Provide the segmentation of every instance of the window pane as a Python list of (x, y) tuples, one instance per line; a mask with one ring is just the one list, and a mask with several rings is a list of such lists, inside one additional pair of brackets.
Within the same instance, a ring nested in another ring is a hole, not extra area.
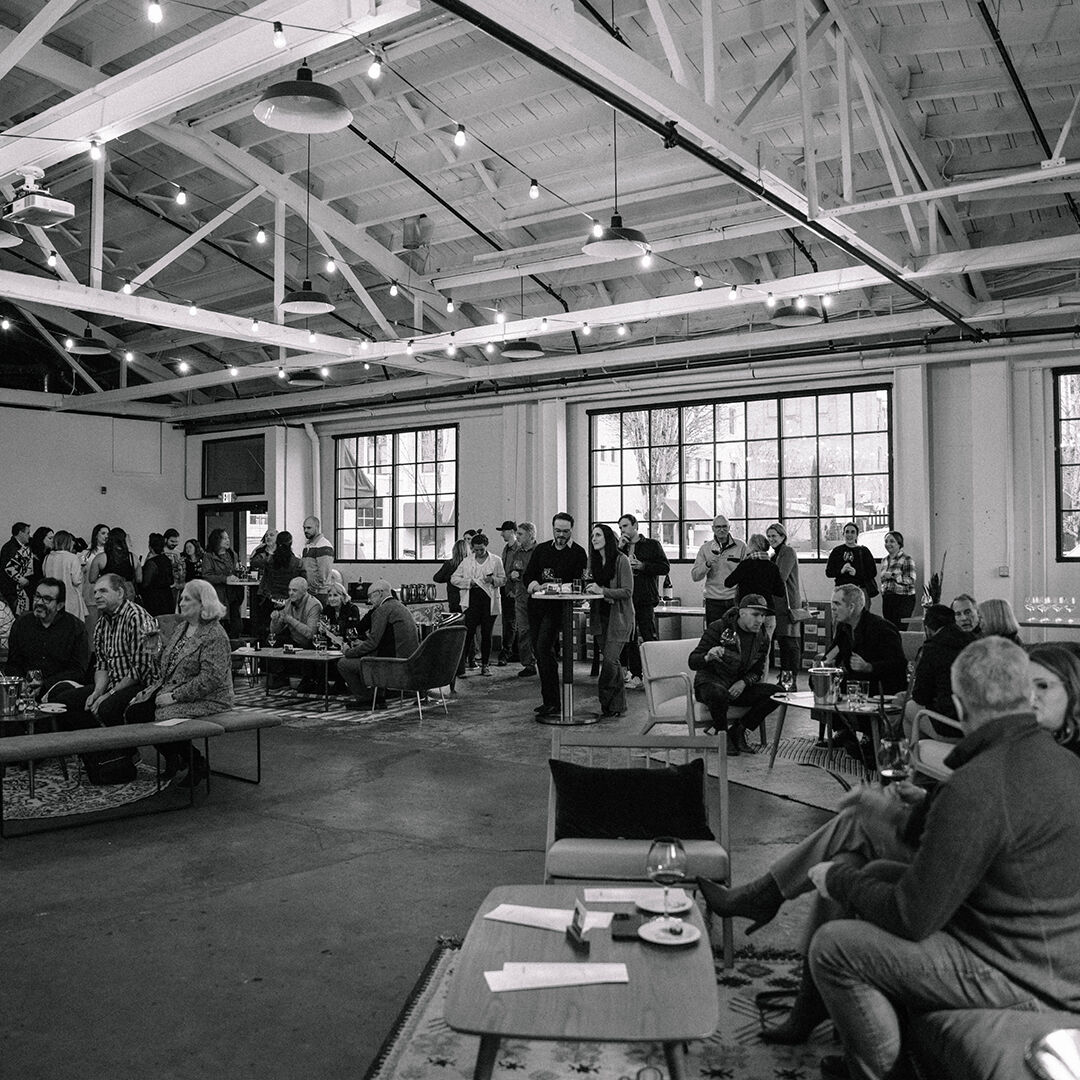
[(371, 558), (374, 550), (374, 538), (375, 534), (373, 529), (361, 529), (357, 531), (357, 544), (356, 559), (362, 559)]
[(452, 462), (442, 462), (437, 466), (436, 475), (436, 480), (437, 490), (442, 493), (451, 493), (455, 491), (456, 485), (456, 465)]
[(650, 420), (649, 429), (650, 433), (649, 442), (654, 447), (678, 446), (679, 438), (679, 411), (675, 409), (657, 409), (649, 411)]
[(649, 462), (649, 482), (654, 483), (676, 481), (678, 477), (678, 460), (679, 454), (677, 445), (656, 447), (650, 451)]
[(418, 543), (416, 530), (411, 528), (396, 528), (394, 532), (397, 558), (408, 560), (416, 557)]
[(392, 536), (391, 530), (387, 529), (377, 529), (374, 534), (375, 545), (373, 557), (377, 560), (382, 561), (393, 559), (391, 538)]
[(393, 489), (392, 485), (393, 481), (392, 469), (388, 467), (380, 467), (375, 470), (374, 485), (374, 493), (378, 496), (388, 496), (392, 494)]
[(1060, 544), (1062, 555), (1069, 559), (1080, 559), (1080, 513), (1071, 512), (1061, 515), (1060, 538)]
[(375, 443), (376, 463), (379, 465), (388, 465), (393, 463), (393, 436), (388, 434), (375, 436)]
[(734, 529), (735, 519), (742, 519), (745, 514), (746, 501), (745, 484), (740, 482), (722, 483), (716, 485), (716, 509), (715, 514), (722, 514), (729, 518)]
[(622, 494), (622, 489), (616, 487), (594, 488), (593, 509), (593, 516), (594, 520), (606, 522), (616, 521), (621, 514)]
[(782, 436), (787, 437), (807, 436), (816, 434), (816, 399), (812, 397), (785, 398), (783, 402), (783, 413)]
[(817, 487), (816, 481), (811, 478), (803, 479), (785, 479), (783, 505), (780, 517), (788, 528), (790, 541), (790, 520), (797, 517), (816, 516), (816, 501), (812, 504), (812, 499), (816, 499)]
[(885, 390), (857, 393), (852, 395), (853, 431), (886, 431), (888, 427), (888, 395)]
[(846, 394), (821, 395), (817, 400), (818, 432), (821, 436), (851, 431), (851, 394)]
[(644, 448), (621, 451), (622, 467), (622, 483), (627, 484), (637, 484), (643, 482), (648, 470), (648, 451)]
[(682, 409), (682, 440), (687, 443), (702, 442), (712, 442), (714, 438), (714, 426), (713, 422), (714, 412), (713, 405), (698, 405)]
[(732, 480), (741, 479), (746, 476), (747, 463), (746, 454), (746, 443), (723, 443), (715, 446), (715, 472), (714, 479), (719, 480)]
[(439, 528), (436, 532), (436, 549), (435, 558), (443, 560), (448, 559), (452, 552), (453, 545), (455, 541), (454, 530), (445, 528)]
[(357, 463), (356, 454), (356, 439), (339, 439), (336, 444), (337, 448), (337, 463), (338, 467), (349, 468), (355, 467)]
[(817, 455), (817, 440), (813, 438), (800, 438), (796, 439), (784, 439), (782, 443), (783, 451), (783, 465), (785, 477), (792, 476), (811, 476), (818, 472)]
[(743, 441), (745, 437), (745, 405), (741, 402), (726, 404), (717, 404), (716, 409), (716, 441)]
[(682, 480), (692, 482), (711, 481), (713, 477), (713, 456), (714, 448), (711, 443), (701, 445), (688, 445), (683, 447), (682, 464)]
[(861, 529), (889, 528), (888, 509), (888, 475), (877, 475), (859, 475), (854, 478), (855, 504), (856, 511), (862, 521)]
[(1060, 425), (1060, 449), (1061, 461), (1062, 465), (1080, 464), (1080, 420), (1063, 420)]
[(819, 478), (820, 506), (820, 513), (825, 517), (841, 517), (844, 521), (851, 520), (853, 513), (852, 480), (850, 476), (844, 477), (823, 477)]
[(436, 441), (434, 429), (430, 429), (419, 432), (418, 460), (422, 462), (433, 462), (435, 458)]
[(846, 435), (841, 436), (825, 437), (818, 439), (818, 456), (820, 473), (830, 475), (851, 473), (852, 469), (852, 461), (851, 438)]
[(775, 520), (779, 515), (779, 482), (775, 480), (753, 480), (748, 483), (748, 514), (755, 517), (767, 517), (771, 520)]
[(610, 450), (593, 451), (592, 458), (592, 484), (610, 484), (619, 482), (620, 476), (620, 459), (618, 454)]
[(774, 438), (777, 433), (778, 403), (774, 398), (763, 401), (751, 401), (746, 403), (747, 418), (746, 423), (747, 438), (751, 439), (768, 438)]
[[(684, 515), (687, 520), (706, 520), (710, 523), (717, 513), (715, 499), (715, 489), (713, 485), (705, 486), (687, 486), (684, 494), (685, 504), (683, 510)], [(688, 557), (693, 553), (688, 553)]]
[(747, 475), (752, 478), (765, 477), (776, 477), (778, 473), (778, 447), (775, 440), (769, 441), (757, 441), (748, 443), (746, 447)]
[(1067, 510), (1080, 509), (1080, 466), (1067, 466), (1060, 469), (1060, 494), (1061, 510)]
[(887, 472), (889, 465), (889, 440), (887, 434), (883, 433), (857, 434), (853, 437), (854, 448), (853, 460), (854, 470), (862, 472)]
[(335, 552), (337, 558), (352, 560), (356, 558), (356, 534), (352, 531), (337, 530), (335, 542)]
[(400, 465), (395, 468), (394, 473), (395, 495), (415, 494), (416, 489), (416, 480), (414, 467), (410, 465)]
[(812, 521), (807, 519), (785, 518), (784, 524), (788, 531), (787, 543), (797, 552), (816, 556), (818, 550), (816, 518)]
[(592, 445), (594, 450), (617, 449), (620, 445), (620, 428), (617, 414), (600, 414), (592, 416)]
[(437, 456), (440, 461), (456, 460), (457, 452), (457, 429), (453, 427), (437, 428)]
[(640, 447), (648, 445), (648, 412), (640, 411), (636, 412), (626, 412), (621, 415), (622, 446), (627, 447)]
[[(647, 535), (642, 522), (648, 519), (649, 511), (649, 505), (646, 492), (638, 487), (621, 487), (620, 508), (617, 516), (621, 516), (625, 513), (630, 513), (638, 518), (641, 531)], [(617, 517), (596, 519), (610, 522), (614, 529), (617, 522)]]
[(396, 434), (394, 445), (394, 450), (397, 463), (416, 461), (416, 432), (404, 432)]

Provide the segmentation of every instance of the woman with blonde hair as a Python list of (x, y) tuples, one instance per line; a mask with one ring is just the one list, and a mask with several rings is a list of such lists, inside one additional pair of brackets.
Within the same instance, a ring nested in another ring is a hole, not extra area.
[[(229, 639), (220, 621), (228, 612), (213, 586), (202, 578), (187, 582), (181, 593), (179, 604), (180, 620), (162, 651), (158, 679), (139, 693), (128, 706), (124, 718), (126, 723), (153, 722), (172, 719), (202, 717), (229, 710), (234, 702)], [(164, 778), (172, 779), (183, 766), (183, 752), (177, 744), (159, 744), (156, 748), (165, 761)], [(194, 786), (207, 778), (209, 771), (206, 759), (192, 746), (189, 773), (185, 781), (188, 786)]]
[(1022, 644), (1019, 633), (1020, 628), (1008, 600), (992, 598), (978, 604), (980, 637), (1001, 636), (1017, 644)]
[(87, 609), (82, 590), (84, 577), (82, 563), (79, 557), (73, 552), (74, 536), (69, 531), (59, 530), (54, 534), (53, 549), (46, 557), (44, 563), (44, 576), (62, 581), (65, 586), (65, 609), (79, 619), (86, 620)]

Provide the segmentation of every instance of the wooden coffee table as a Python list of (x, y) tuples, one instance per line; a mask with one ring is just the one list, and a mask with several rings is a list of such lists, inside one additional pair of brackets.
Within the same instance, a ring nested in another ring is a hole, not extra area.
[[(718, 997), (710, 942), (696, 903), (684, 919), (702, 932), (700, 938), (690, 945), (674, 947), (652, 945), (640, 940), (612, 940), (609, 928), (589, 930), (590, 954), (576, 954), (563, 933), (484, 919), (484, 915), (502, 903), (569, 909), (585, 894), (582, 886), (517, 885), (496, 887), (483, 901), (467, 934), (448, 994), (444, 1018), (453, 1029), (481, 1036), (473, 1080), (489, 1080), (501, 1038), (662, 1043), (672, 1080), (684, 1078), (681, 1042), (709, 1037), (717, 1027)], [(484, 971), (497, 970), (510, 961), (625, 963), (629, 983), (491, 992), (484, 978)], [(633, 905), (592, 903), (586, 906), (598, 910), (633, 910)]]

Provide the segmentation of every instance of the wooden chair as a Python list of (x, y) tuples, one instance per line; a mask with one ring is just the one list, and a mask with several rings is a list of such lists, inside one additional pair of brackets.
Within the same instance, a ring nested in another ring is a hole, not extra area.
[[(707, 707), (694, 699), (693, 678), (688, 669), (688, 657), (698, 643), (699, 637), (647, 642), (640, 646), (648, 715), (642, 734), (649, 732), (655, 725), (669, 723), (686, 723), (689, 735), (697, 734), (698, 724), (707, 729), (712, 721)], [(736, 705), (729, 706), (728, 713), (729, 720), (738, 720), (748, 712), (748, 707)], [(759, 737), (763, 746), (768, 742), (766, 725), (762, 724)]]
[[(687, 816), (697, 815), (713, 839), (683, 839), (688, 858), (686, 888), (695, 891), (698, 876), (727, 884), (731, 883), (729, 806), (726, 745), (724, 735), (666, 736), (646, 734), (609, 734), (556, 727), (552, 736), (551, 761), (581, 765), (597, 770), (633, 770), (605, 778), (583, 774), (581, 791), (569, 790), (564, 776), (561, 801), (554, 768), (550, 782), (545, 855), (545, 883), (582, 882), (647, 882), (646, 862), (651, 840), (657, 835), (677, 835), (688, 827)], [(722, 919), (722, 942), (725, 967), (733, 963), (733, 920)], [(590, 828), (581, 815), (582, 806), (586, 817), (597, 822), (596, 832), (610, 835), (560, 835), (560, 827), (574, 833)], [(700, 805), (697, 801), (696, 774), (687, 762), (702, 761)], [(640, 804), (626, 792), (641, 788)], [(706, 923), (711, 935), (712, 916), (706, 911)]]
[[(943, 761), (951, 751), (956, 741), (963, 737), (964, 732), (957, 720), (928, 709), (920, 709), (915, 718), (911, 738), (911, 763), (917, 773), (939, 781), (945, 781), (953, 772)], [(950, 742), (936, 736), (931, 721), (956, 732), (956, 740)]]
[(407, 658), (394, 658), (365, 656), (361, 660), (362, 677), (367, 685), (373, 687), (373, 704), (379, 689), (412, 692), (415, 696), (421, 724), (423, 719), (421, 695), (437, 687), (440, 692), (440, 702), (446, 715), (446, 700), (441, 688), (449, 685), (454, 678), (464, 649), (467, 631), (463, 623), (436, 629), (426, 636), (415, 651)]

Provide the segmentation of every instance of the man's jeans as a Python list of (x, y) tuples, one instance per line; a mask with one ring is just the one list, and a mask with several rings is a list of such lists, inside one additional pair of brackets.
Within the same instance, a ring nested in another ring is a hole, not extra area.
[(1049, 1008), (945, 932), (937, 932), (918, 943), (899, 938), (865, 921), (845, 919), (827, 923), (818, 930), (810, 944), (809, 959), (813, 977), (843, 1042), (851, 1075), (862, 1080), (890, 1080), (907, 1075), (901, 1056), (901, 1012), (925, 1012), (940, 1009), (986, 1008), (1043, 1011)]

